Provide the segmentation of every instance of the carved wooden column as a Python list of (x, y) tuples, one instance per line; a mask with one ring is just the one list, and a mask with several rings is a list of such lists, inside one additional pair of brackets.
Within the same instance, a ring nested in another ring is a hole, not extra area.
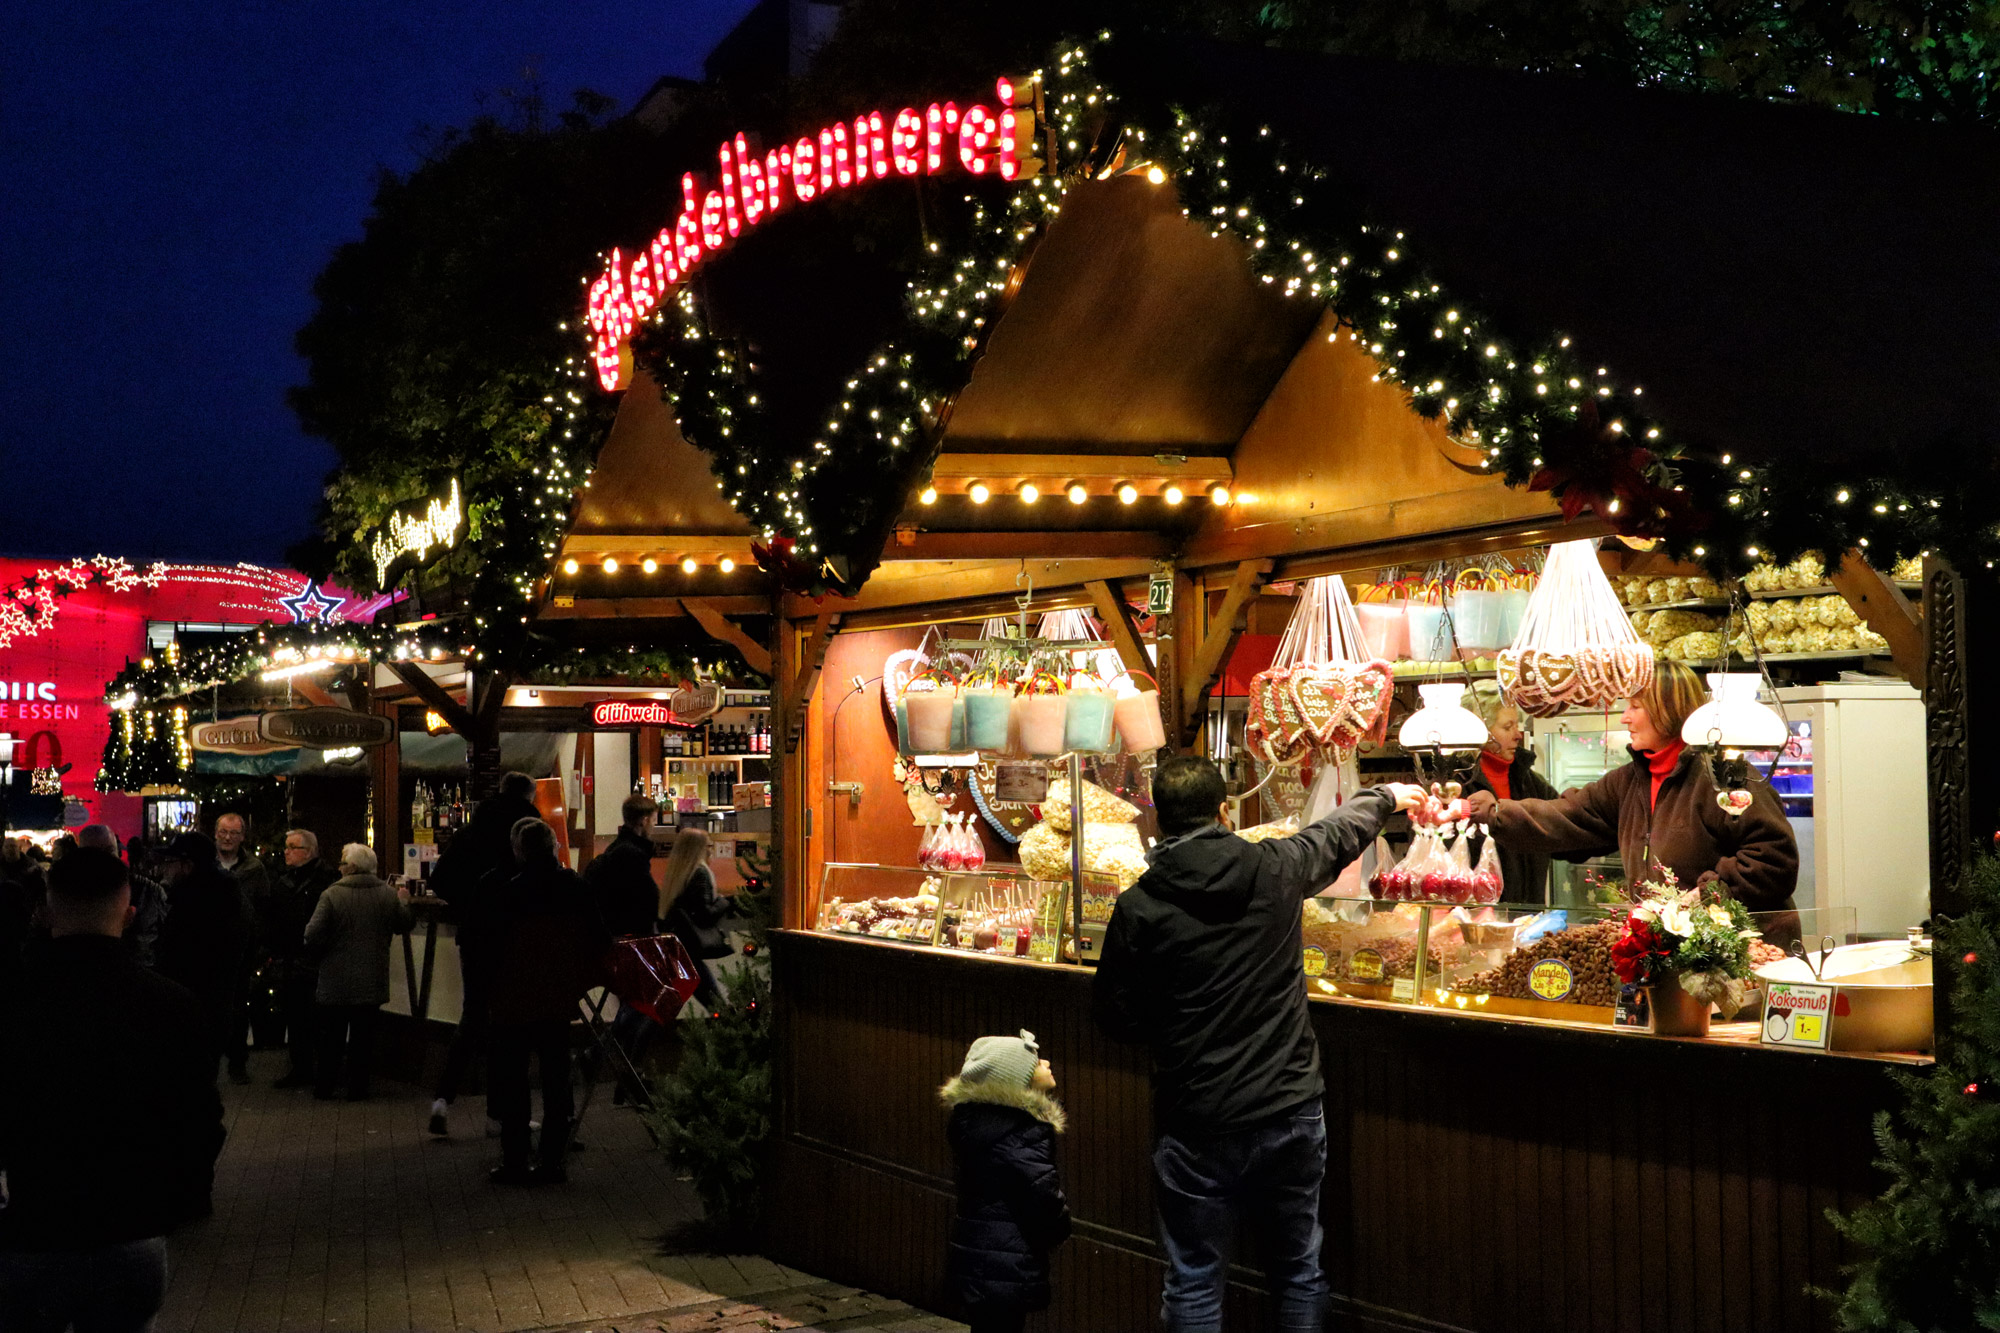
[(1963, 882), (1968, 860), (1977, 851), (1991, 849), (1996, 824), (2000, 824), (2000, 694), (1996, 694), (1990, 675), (2000, 664), (2000, 585), (1989, 570), (1965, 576), (1940, 557), (1931, 557), (1925, 564), (1924, 626), (1930, 832), (1929, 836), (1932, 911), (1954, 916), (1964, 909)]

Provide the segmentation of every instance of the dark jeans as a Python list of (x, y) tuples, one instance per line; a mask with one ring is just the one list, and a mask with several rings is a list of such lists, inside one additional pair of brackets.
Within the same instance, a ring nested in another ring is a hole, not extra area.
[(85, 1250), (34, 1252), (0, 1251), (0, 1328), (9, 1333), (61, 1333), (73, 1327), (76, 1333), (145, 1333), (163, 1302), (169, 1278), (165, 1239), (157, 1237)]
[(380, 1005), (318, 1005), (317, 1012), (320, 1040), (315, 1069), (315, 1092), (322, 1097), (332, 1097), (339, 1088), (344, 1066), (347, 1096), (357, 1100), (366, 1097), (368, 1090), (375, 1022)]
[(539, 1064), (543, 1104), (539, 1156), (544, 1169), (564, 1170), (574, 1106), (570, 1077), (570, 1028), (568, 1020), (550, 1020), (521, 1024), (493, 1024), (489, 1031), (487, 1113), (501, 1124), (503, 1160), (510, 1165), (526, 1165), (529, 1153), (532, 1102), (529, 1072), (531, 1055)]
[(463, 999), (461, 1016), (449, 1047), (443, 1070), (434, 1096), (449, 1103), (454, 1102), (473, 1059), (486, 1051), (488, 1045), (487, 1020), (489, 990), (483, 970), (461, 954)]
[(1161, 1135), (1155, 1149), (1159, 1231), (1168, 1266), (1163, 1295), (1162, 1322), (1171, 1333), (1221, 1333), (1228, 1241), (1235, 1218), (1248, 1218), (1264, 1233), (1266, 1273), (1280, 1331), (1287, 1333), (1319, 1333), (1327, 1292), (1320, 1265), (1323, 1233), (1318, 1210), (1328, 1151), (1323, 1106), (1317, 1099), (1284, 1116), (1238, 1130), (1199, 1136)]
[(255, 964), (246, 960), (238, 970), (225, 998), (223, 1050), (228, 1068), (232, 1073), (246, 1071), (250, 1044), (251, 995), (254, 985)]

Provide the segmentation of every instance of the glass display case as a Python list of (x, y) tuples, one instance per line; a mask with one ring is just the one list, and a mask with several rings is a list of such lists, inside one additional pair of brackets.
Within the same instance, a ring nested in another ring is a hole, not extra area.
[(989, 955), (1055, 960), (1067, 938), (1067, 884), (1033, 879), (1011, 867), (997, 866), (974, 871), (925, 870), (875, 864), (829, 863), (824, 871), (818, 929), (827, 933), (857, 935)]
[(1324, 995), (1415, 1004), (1426, 977), (1434, 974), (1441, 961), (1434, 948), (1421, 968), (1418, 961), (1424, 945), (1429, 905), (1329, 896), (1305, 899), (1303, 922), (1304, 969), (1311, 987)]

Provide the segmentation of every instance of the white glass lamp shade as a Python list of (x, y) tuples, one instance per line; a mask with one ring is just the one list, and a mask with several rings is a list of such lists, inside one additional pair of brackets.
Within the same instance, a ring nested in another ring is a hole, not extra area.
[(1744, 750), (1769, 750), (1783, 748), (1790, 736), (1783, 717), (1756, 697), (1763, 680), (1757, 673), (1714, 673), (1707, 675), (1712, 698), (1686, 719), (1681, 734), (1682, 740), (1691, 745)]
[(1422, 705), (1406, 719), (1398, 733), (1399, 744), (1406, 749), (1475, 750), (1482, 748), (1489, 738), (1488, 728), (1478, 715), (1465, 708), (1460, 702), (1465, 686), (1461, 683), (1430, 683), (1418, 686)]

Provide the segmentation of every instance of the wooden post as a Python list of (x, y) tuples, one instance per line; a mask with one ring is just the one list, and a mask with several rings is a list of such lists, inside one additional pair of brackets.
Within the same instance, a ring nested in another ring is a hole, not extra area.
[(1896, 669), (1910, 681), (1922, 680), (1926, 670), (1925, 641), (1920, 616), (1901, 589), (1862, 558), (1858, 551), (1850, 551), (1830, 576), (1830, 582), (1868, 626), (1887, 640)]
[(1127, 671), (1154, 674), (1153, 662), (1147, 655), (1132, 618), (1130, 608), (1120, 593), (1108, 581), (1098, 580), (1085, 584), (1099, 618), (1104, 621), (1107, 634)]
[(1181, 744), (1184, 748), (1192, 743), (1203, 716), (1208, 695), (1225, 668), (1230, 655), (1247, 624), (1249, 606), (1274, 566), (1270, 559), (1246, 560), (1238, 564), (1215, 620), (1208, 627), (1194, 653), (1188, 674), (1179, 684), (1183, 708)]
[[(371, 787), (373, 791), (374, 819), (368, 835), (382, 865), (400, 870), (403, 855), (400, 810), (400, 730), (395, 740), (368, 750)], [(397, 720), (399, 705), (393, 701), (371, 700), (369, 706), (371, 712)]]

